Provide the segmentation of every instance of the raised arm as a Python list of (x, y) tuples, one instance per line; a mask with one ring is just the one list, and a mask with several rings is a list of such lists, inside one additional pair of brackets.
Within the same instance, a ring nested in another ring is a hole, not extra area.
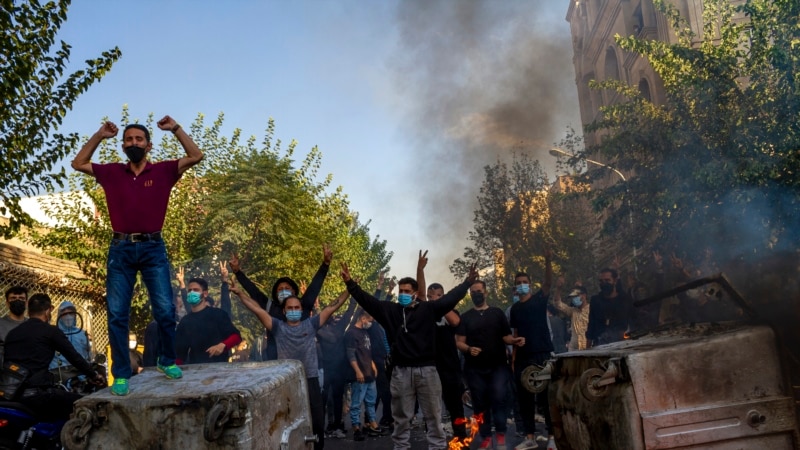
[(230, 281), (230, 291), (237, 295), (244, 306), (249, 310), (254, 313), (267, 330), (271, 330), (273, 323), (272, 324), (273, 319), (271, 315), (266, 311), (245, 292), (242, 291), (235, 283), (232, 278)]
[(553, 252), (548, 246), (544, 251), (545, 267), (545, 274), (541, 290), (544, 296), (549, 296), (550, 290), (552, 283), (553, 273), (552, 264)]
[(269, 297), (260, 290), (246, 275), (240, 268), (240, 261), (237, 254), (233, 253), (229, 261), (230, 267), (236, 278), (236, 280), (252, 299), (254, 299), (261, 308), (266, 310), (267, 305), (269, 301)]
[(420, 249), (418, 260), (416, 273), (418, 286), (417, 297), (421, 301), (427, 301), (427, 287), (425, 279), (424, 268), (426, 267), (428, 260), (427, 255), (428, 251), (427, 250), (423, 253)]
[(100, 128), (97, 132), (95, 132), (83, 146), (71, 163), (72, 168), (83, 173), (94, 176), (93, 172), (91, 158), (102, 140), (116, 136), (118, 132), (118, 128), (113, 122), (107, 121)]
[(349, 292), (345, 289), (337, 298), (333, 303), (325, 307), (320, 313), (320, 326), (324, 325), (326, 321), (330, 318), (333, 313), (340, 308), (349, 297)]
[(329, 267), (332, 260), (333, 254), (328, 244), (323, 244), (323, 261), (304, 293), (302, 294), (301, 305), (304, 310), (311, 311), (314, 309), (314, 304), (320, 293), (324, 282), (329, 270)]
[(224, 261), (219, 262), (221, 278), (220, 297), (220, 308), (227, 313), (229, 318), (232, 318), (232, 306), (230, 296), (230, 292), (228, 282), (229, 275)]
[(384, 317), (383, 310), (381, 306), (381, 301), (369, 294), (363, 291), (356, 281), (353, 280), (350, 274), (348, 266), (344, 263), (342, 263), (342, 267), (341, 276), (347, 287), (348, 292), (349, 292), (360, 306), (376, 319)]
[(557, 310), (568, 316), (571, 316), (571, 312), (570, 307), (565, 304), (562, 300), (561, 293), (562, 288), (565, 283), (565, 279), (563, 275), (557, 278), (556, 283), (555, 289), (553, 291), (553, 295), (549, 298), (553, 299), (550, 302)]
[(179, 159), (178, 164), (178, 172), (181, 174), (201, 161), (204, 156), (200, 149), (191, 138), (175, 120), (166, 114), (162, 119), (157, 122), (158, 128), (165, 131), (171, 131), (175, 136), (186, 152), (186, 156)]
[(443, 316), (448, 312), (454, 309), (457, 304), (465, 297), (468, 290), (472, 283), (477, 279), (478, 275), (477, 269), (474, 263), (470, 268), (468, 275), (464, 282), (449, 291), (436, 301), (432, 303), (435, 311), (438, 316)]

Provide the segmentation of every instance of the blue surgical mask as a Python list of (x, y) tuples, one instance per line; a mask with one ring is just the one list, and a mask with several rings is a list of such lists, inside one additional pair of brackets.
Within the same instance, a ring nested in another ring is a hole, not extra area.
[(291, 310), (286, 312), (287, 321), (292, 322), (297, 322), (301, 320), (302, 316), (302, 311), (300, 310)]
[(520, 284), (516, 286), (516, 293), (523, 296), (526, 295), (530, 292), (530, 285), (528, 284)]
[(201, 293), (194, 291), (189, 291), (187, 294), (187, 303), (188, 303), (193, 306), (198, 304), (201, 302), (202, 298)]
[(519, 296), (515, 294), (512, 298), (512, 302), (515, 303), (516, 303), (520, 300)]
[(405, 307), (410, 305), (412, 303), (413, 299), (412, 295), (410, 294), (405, 293), (401, 293), (399, 294), (398, 295), (398, 302), (401, 306)]
[(66, 328), (70, 328), (75, 327), (76, 323), (76, 316), (73, 314), (65, 314), (60, 318), (62, 325)]
[(581, 296), (580, 295), (578, 296), (571, 297), (571, 305), (574, 307), (580, 307), (583, 303)]
[(291, 290), (286, 289), (279, 291), (277, 294), (277, 298), (279, 302), (282, 302), (287, 298), (293, 295)]

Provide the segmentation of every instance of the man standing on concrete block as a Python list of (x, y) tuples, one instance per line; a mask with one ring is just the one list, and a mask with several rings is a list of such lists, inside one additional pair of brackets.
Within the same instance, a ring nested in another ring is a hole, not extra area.
[(175, 307), (172, 301), (170, 266), (161, 232), (171, 191), (184, 172), (202, 160), (203, 154), (191, 138), (172, 117), (165, 116), (156, 123), (159, 129), (172, 132), (184, 148), (186, 156), (177, 160), (169, 160), (152, 163), (145, 157), (152, 149), (149, 130), (141, 124), (129, 124), (123, 132), (123, 151), (129, 159), (128, 163), (95, 164), (91, 162), (92, 155), (102, 141), (117, 135), (118, 129), (114, 123), (106, 121), (81, 149), (72, 163), (73, 169), (94, 176), (105, 192), (111, 224), (114, 231), (108, 254), (106, 286), (109, 336), (112, 358), (111, 370), (115, 380), (110, 392), (116, 395), (127, 395), (129, 391), (128, 383), (131, 373), (128, 344), (130, 307), (137, 272), (141, 272), (148, 291), (154, 317), (157, 323), (160, 344), (157, 368), (169, 378), (180, 378), (183, 372), (175, 363)]

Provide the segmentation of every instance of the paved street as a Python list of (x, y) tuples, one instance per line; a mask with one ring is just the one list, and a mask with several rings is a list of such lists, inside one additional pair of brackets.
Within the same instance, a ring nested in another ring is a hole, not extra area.
[[(357, 442), (352, 439), (352, 430), (349, 429), (349, 420), (348, 423), (348, 435), (345, 439), (326, 438), (325, 449), (336, 450), (362, 449), (389, 450), (393, 449), (390, 435), (379, 437), (368, 437), (363, 441)], [(427, 450), (427, 444), (423, 427), (412, 428), (411, 439), (411, 450)], [(524, 439), (516, 436), (516, 429), (514, 424), (508, 426), (506, 437), (507, 450), (513, 450), (514, 447)], [(476, 449), (480, 443), (480, 437), (477, 437), (475, 442), (471, 445), (470, 449)], [(546, 441), (539, 444), (539, 449), (546, 450)], [(537, 429), (544, 433), (544, 428), (543, 424), (537, 424)]]

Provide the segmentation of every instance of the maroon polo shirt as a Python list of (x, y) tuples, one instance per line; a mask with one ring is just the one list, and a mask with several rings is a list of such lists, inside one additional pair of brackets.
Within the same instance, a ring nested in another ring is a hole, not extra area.
[(94, 176), (105, 192), (112, 227), (115, 232), (128, 233), (153, 233), (161, 230), (164, 222), (171, 190), (181, 176), (178, 171), (178, 160), (168, 160), (156, 163), (148, 162), (144, 170), (137, 176), (131, 171), (129, 163), (91, 164)]

